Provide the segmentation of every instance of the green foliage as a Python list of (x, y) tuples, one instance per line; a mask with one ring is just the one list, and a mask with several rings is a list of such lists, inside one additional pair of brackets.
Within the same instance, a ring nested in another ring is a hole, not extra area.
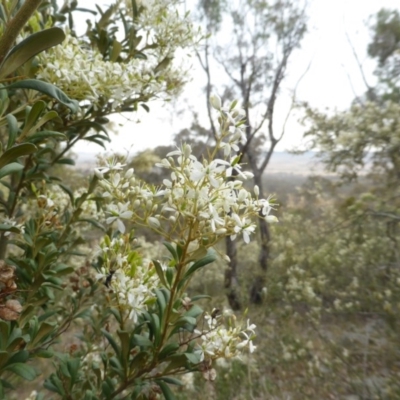
[(393, 56), (395, 52), (399, 49), (400, 41), (400, 13), (396, 10), (382, 9), (375, 15), (375, 23), (372, 25), (371, 30), (373, 34), (372, 42), (368, 46), (368, 53), (370, 57), (377, 58), (380, 66), (384, 65), (389, 57)]
[[(251, 218), (258, 218), (260, 209), (267, 200), (254, 199), (241, 182), (230, 183), (231, 168), (240, 169), (239, 163), (230, 163), (228, 153), (221, 159), (215, 158), (228, 141), (235, 143), (232, 132), (242, 129), (243, 122), (240, 111), (231, 106), (232, 118), (219, 111), (221, 134), (207, 160), (197, 161), (187, 144), (161, 163), (170, 170), (171, 179), (179, 175), (182, 179), (173, 183), (179, 197), (166, 182), (162, 189), (141, 180), (116, 157), (106, 161), (88, 177), (69, 187), (65, 165), (75, 165), (68, 153), (78, 141), (85, 140), (101, 145), (110, 140), (104, 126), (114, 111), (135, 111), (140, 105), (148, 111), (147, 101), (176, 93), (187, 78), (173, 63), (175, 50), (189, 48), (199, 39), (188, 16), (173, 8), (178, 2), (155, 1), (150, 8), (143, 4), (119, 1), (104, 10), (97, 6), (96, 18), (90, 22), (84, 39), (75, 37), (73, 14), (81, 10), (75, 1), (60, 8), (54, 0), (50, 9), (48, 2), (36, 11), (33, 7), (27, 26), (16, 26), (15, 32), (23, 32), (23, 36), (4, 58), (0, 73), (0, 189), (0, 398), (29, 395), (20, 391), (21, 382), (30, 381), (35, 390), (29, 397), (38, 400), (49, 396), (62, 399), (151, 399), (161, 394), (167, 399), (175, 399), (173, 386), (180, 386), (179, 376), (195, 371), (214, 374), (213, 363), (220, 357), (234, 357), (248, 350), (253, 351), (254, 325), (244, 325), (231, 315), (210, 314), (196, 303), (205, 296), (190, 299), (187, 290), (190, 280), (218, 258), (211, 248), (222, 238), (241, 234), (249, 236), (254, 229)], [(165, 249), (154, 261), (138, 246), (134, 226), (153, 231), (164, 239)], [(2, 27), (19, 23), (13, 14), (20, 11), (18, 2), (3, 2)], [(115, 34), (122, 25), (125, 37), (117, 41)], [(7, 35), (0, 37), (0, 48), (6, 45)], [(67, 22), (70, 30), (52, 25)], [(236, 190), (241, 190), (241, 198), (237, 201)], [(228, 208), (221, 203), (232, 200)]]
[(58, 45), (65, 39), (65, 35), (62, 29), (54, 27), (46, 30), (40, 31), (29, 36), (17, 45), (13, 47), (11, 51), (7, 55), (0, 66), (0, 79), (6, 77), (11, 74), (27, 61), (39, 53), (46, 50), (51, 47)]
[(375, 73), (378, 78), (378, 85), (373, 90), (374, 96), (372, 96), (372, 100), (390, 100), (398, 103), (400, 96), (400, 91), (399, 87), (400, 79), (399, 57), (400, 47), (400, 14), (398, 10), (382, 9), (376, 15), (370, 28), (372, 38), (368, 46), (368, 53), (370, 57), (376, 59), (378, 63)]

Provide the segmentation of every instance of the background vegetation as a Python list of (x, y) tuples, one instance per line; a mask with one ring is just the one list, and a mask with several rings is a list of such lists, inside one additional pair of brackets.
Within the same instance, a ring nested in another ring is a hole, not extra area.
[[(200, 300), (200, 306), (227, 315), (235, 308), (238, 319), (249, 317), (257, 326), (256, 352), (232, 359), (215, 361), (216, 378), (205, 376), (212, 368), (182, 375), (183, 386), (173, 386), (177, 399), (296, 399), (400, 400), (400, 66), (400, 11), (382, 9), (371, 21), (368, 54), (376, 63), (376, 85), (366, 85), (365, 95), (356, 98), (347, 110), (340, 112), (318, 110), (298, 101), (293, 90), (293, 106), (302, 111), (306, 141), (326, 172), (311, 176), (269, 174), (270, 160), (286, 128), (274, 124), (278, 97), (288, 72), (293, 51), (301, 51), (301, 42), (307, 30), (307, 6), (299, 1), (243, 1), (238, 2), (200, 1), (195, 18), (206, 34), (200, 43), (186, 14), (181, 25), (173, 25), (167, 37), (152, 31), (160, 46), (140, 46), (139, 33), (117, 12), (122, 3), (96, 15), (96, 23), (90, 23), (83, 45), (74, 35), (73, 15), (78, 9), (74, 2), (61, 8), (44, 2), (25, 29), (29, 35), (54, 25), (69, 26), (72, 35), (67, 39), (85, 64), (85, 45), (97, 50), (92, 59), (129, 65), (126, 82), (93, 82), (88, 87), (68, 84), (69, 69), (57, 76), (62, 49), (41, 53), (29, 62), (2, 68), (5, 85), (24, 75), (38, 77), (60, 86), (69, 97), (34, 98), (30, 87), (16, 86), (0, 92), (3, 114), (0, 135), (5, 152), (29, 136), (31, 144), (49, 143), (38, 156), (27, 148), (15, 155), (15, 165), (1, 177), (3, 213), (1, 224), (0, 258), (15, 269), (15, 278), (2, 279), (2, 320), (7, 299), (17, 299), (23, 305), (33, 303), (35, 309), (10, 308), (19, 316), (0, 323), (14, 330), (15, 339), (5, 327), (1, 334), (8, 335), (1, 365), (6, 378), (1, 381), (4, 399), (81, 398), (90, 384), (82, 384), (64, 396), (55, 390), (57, 379), (71, 381), (71, 360), (94, 352), (81, 344), (100, 338), (110, 314), (97, 309), (96, 319), (89, 316), (93, 301), (102, 301), (93, 273), (103, 265), (88, 255), (103, 235), (89, 227), (75, 231), (69, 226), (86, 222), (98, 226), (99, 208), (96, 195), (84, 220), (79, 217), (84, 201), (95, 191), (79, 192), (88, 172), (73, 171), (64, 165), (73, 163), (67, 154), (78, 140), (88, 140), (100, 144), (107, 139), (108, 116), (115, 112), (134, 112), (139, 106), (147, 109), (150, 98), (177, 96), (187, 79), (187, 71), (180, 70), (169, 55), (178, 48), (192, 49), (205, 72), (205, 104), (212, 93), (219, 93), (223, 101), (234, 96), (240, 100), (246, 117), (245, 139), (228, 150), (253, 171), (255, 181), (244, 185), (276, 197), (279, 224), (269, 224), (262, 219), (257, 239), (248, 244), (221, 240), (214, 249), (229, 256), (228, 262), (222, 258), (202, 269), (186, 290), (189, 296), (208, 294), (212, 300)], [(158, 186), (171, 176), (155, 164), (186, 141), (199, 160), (218, 139), (218, 129), (208, 105), (209, 123), (206, 127), (194, 117), (192, 126), (177, 133), (174, 144), (145, 151), (128, 162), (139, 178)], [(136, 227), (135, 234), (145, 254), (154, 260), (163, 254), (160, 231)], [(35, 235), (36, 225), (25, 221), (24, 245), (17, 249), (24, 213), (32, 212), (32, 201), (39, 210), (45, 236)], [(51, 214), (40, 199), (60, 200), (74, 198), (75, 209)], [(10, 355), (31, 366), (33, 359), (44, 373), (37, 376), (34, 369), (7, 369)], [(44, 273), (36, 291), (30, 291), (36, 264), (61, 270)], [(34, 310), (40, 310), (36, 338), (24, 349), (28, 329), (32, 336)], [(137, 75), (137, 63), (147, 57), (153, 61), (144, 74)], [(142, 395), (152, 399), (171, 396), (165, 388)], [(83, 114), (75, 122), (69, 111), (77, 105), (73, 100), (79, 100)], [(46, 262), (54, 243), (57, 239), (57, 264)], [(215, 68), (222, 68), (228, 76), (222, 84), (214, 78)], [(59, 288), (71, 292), (71, 303), (61, 304)], [(50, 124), (35, 125), (51, 111), (58, 113)], [(123, 23), (126, 39), (117, 41), (114, 35)], [(134, 80), (130, 91), (121, 93), (118, 88)], [(56, 367), (52, 378), (44, 379), (54, 360)], [(229, 44), (221, 38), (227, 33), (222, 27), (232, 29)], [(9, 113), (26, 101), (30, 109)], [(44, 381), (47, 391), (29, 396), (32, 390), (39, 390)], [(33, 382), (20, 387), (21, 378), (32, 378)], [(90, 321), (92, 329), (82, 326), (81, 317)], [(5, 382), (9, 378), (17, 390), (12, 392)], [(125, 6), (135, 13), (137, 1)], [(22, 199), (17, 208), (12, 192)], [(47, 315), (47, 307), (53, 307), (53, 315)], [(177, 31), (181, 35), (176, 43), (173, 38)], [(47, 69), (43, 59), (55, 66)], [(65, 324), (52, 324), (65, 317)], [(52, 345), (55, 354), (44, 351)], [(20, 292), (15, 293), (14, 279)]]

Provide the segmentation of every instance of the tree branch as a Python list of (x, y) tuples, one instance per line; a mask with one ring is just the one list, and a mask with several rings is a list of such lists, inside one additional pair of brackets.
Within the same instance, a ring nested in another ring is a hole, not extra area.
[(372, 89), (370, 85), (368, 83), (365, 75), (364, 70), (358, 56), (356, 51), (352, 43), (347, 31), (345, 31), (346, 38), (351, 48), (352, 52), (357, 64), (360, 71), (360, 73), (364, 83), (368, 90), (370, 90)]
[(28, 21), (29, 19), (42, 2), (42, 0), (26, 0), (13, 18), (9, 21), (3, 34), (0, 40), (0, 63), (2, 63), (15, 41), (18, 35)]
[(212, 90), (211, 75), (209, 61), (209, 51), (208, 53), (209, 47), (208, 40), (207, 38), (205, 45), (205, 58), (204, 63), (199, 53), (196, 50), (196, 54), (201, 66), (206, 74), (207, 79), (206, 90), (206, 102), (207, 112), (211, 128), (212, 134), (215, 139), (216, 135), (216, 128), (213, 120), (210, 102), (211, 90)]

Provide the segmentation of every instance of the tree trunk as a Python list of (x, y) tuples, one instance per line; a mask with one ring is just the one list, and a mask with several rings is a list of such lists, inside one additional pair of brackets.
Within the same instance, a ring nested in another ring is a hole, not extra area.
[(226, 252), (230, 260), (229, 264), (225, 271), (225, 281), (224, 285), (226, 292), (229, 304), (232, 310), (241, 310), (241, 304), (239, 292), (239, 287), (237, 275), (237, 257), (236, 242), (231, 240), (230, 237), (226, 237)]
[[(268, 268), (269, 254), (270, 233), (269, 229), (268, 224), (264, 218), (259, 218), (260, 244), (259, 264), (261, 269), (256, 275), (251, 286), (250, 291), (250, 302), (254, 304), (261, 304), (262, 300), (262, 290), (265, 285), (266, 281), (266, 272)], [(258, 174), (254, 176), (254, 180), (260, 191), (259, 198), (264, 198), (262, 183), (262, 174)]]

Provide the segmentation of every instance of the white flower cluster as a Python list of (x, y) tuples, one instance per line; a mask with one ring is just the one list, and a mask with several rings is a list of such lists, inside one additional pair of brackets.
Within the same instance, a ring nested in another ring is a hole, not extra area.
[(206, 323), (206, 327), (203, 331), (195, 330), (195, 334), (199, 335), (201, 340), (198, 351), (202, 361), (215, 360), (221, 358), (229, 359), (240, 356), (242, 354), (247, 350), (252, 354), (256, 348), (251, 340), (256, 336), (254, 331), (256, 327), (254, 324), (250, 324), (248, 319), (246, 328), (243, 328), (232, 323), (228, 328), (218, 323), (218, 318), (215, 318), (211, 315), (207, 314), (204, 318)]
[[(257, 186), (254, 190), (254, 197), (243, 185), (243, 181), (254, 176), (250, 173), (242, 170), (238, 160), (238, 156), (232, 155), (244, 137), (243, 128), (243, 112), (233, 102), (229, 108), (219, 110), (220, 133), (215, 147), (209, 156), (200, 161), (193, 155), (190, 145), (185, 144), (179, 149), (168, 154), (166, 158), (156, 165), (171, 171), (170, 179), (165, 179), (160, 189), (135, 180), (132, 168), (125, 172), (121, 172), (123, 165), (110, 161), (109, 165), (96, 169), (95, 172), (104, 190), (102, 195), (109, 201), (106, 210), (109, 216), (106, 221), (109, 224), (116, 222), (119, 231), (123, 233), (125, 229), (124, 220), (130, 220), (138, 224), (145, 225), (171, 238), (174, 232), (181, 237), (189, 235), (197, 240), (207, 241), (210, 247), (223, 237), (230, 236), (233, 241), (238, 235), (242, 235), (245, 242), (249, 243), (251, 234), (257, 229), (254, 219), (261, 216), (271, 222), (275, 221), (276, 217), (268, 215), (272, 209), (269, 199), (259, 199)], [(222, 151), (224, 158), (216, 158)]]
[(183, 78), (182, 70), (170, 63), (177, 49), (193, 45), (197, 39), (191, 22), (187, 15), (182, 16), (176, 11), (177, 1), (155, 0), (145, 6), (134, 24), (138, 31), (137, 37), (142, 37), (140, 44), (144, 56), (140, 58), (133, 58), (128, 61), (116, 62), (105, 60), (98, 50), (92, 48), (82, 40), (74, 37), (67, 33), (67, 37), (63, 44), (55, 47), (39, 55), (40, 64), (38, 74), (38, 78), (57, 85), (72, 98), (79, 100), (88, 100), (95, 105), (110, 103), (113, 110), (117, 110), (124, 101), (133, 97), (151, 98), (165, 94), (169, 95), (180, 89)]
[(104, 283), (115, 295), (116, 304), (119, 308), (128, 312), (128, 318), (134, 323), (136, 323), (140, 314), (147, 310), (147, 306), (149, 299), (155, 298), (153, 290), (159, 286), (159, 280), (151, 261), (143, 259), (139, 256), (137, 252), (131, 250), (131, 244), (128, 236), (116, 238), (111, 240), (106, 236), (101, 242), (97, 255), (103, 259), (103, 264), (102, 271), (95, 277)]
[[(177, 48), (186, 48), (192, 46), (194, 42), (198, 37), (188, 13), (184, 11), (181, 0), (146, 0), (144, 1), (136, 1), (137, 5), (140, 10), (138, 17), (134, 20), (134, 26), (140, 32), (147, 32), (147, 41), (151, 41), (158, 44), (163, 50), (165, 55), (173, 55)], [(128, 11), (132, 12), (132, 0), (126, 0), (125, 4)]]

